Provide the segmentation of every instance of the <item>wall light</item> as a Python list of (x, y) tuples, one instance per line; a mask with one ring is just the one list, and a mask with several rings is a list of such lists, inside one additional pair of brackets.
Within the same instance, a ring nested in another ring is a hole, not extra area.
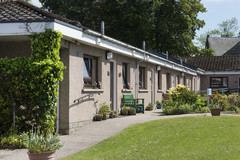
[(113, 53), (109, 51), (106, 51), (106, 58), (107, 60), (111, 60), (113, 57)]
[(156, 65), (156, 70), (159, 71), (161, 70), (161, 66), (160, 65)]

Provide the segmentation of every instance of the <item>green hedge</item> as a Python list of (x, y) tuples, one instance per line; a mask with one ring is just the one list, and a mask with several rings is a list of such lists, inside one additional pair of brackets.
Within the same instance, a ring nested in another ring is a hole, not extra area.
[(13, 104), (16, 103), (16, 129), (21, 132), (30, 130), (33, 128), (40, 128), (45, 132), (54, 132), (54, 124), (56, 116), (56, 106), (58, 94), (57, 90), (58, 88), (57, 82), (63, 80), (63, 72), (64, 66), (59, 57), (60, 42), (62, 36), (60, 32), (49, 30), (47, 30), (43, 33), (38, 34), (34, 33), (31, 37), (32, 56), (29, 58), (15, 58), (11, 59), (5, 58), (0, 59), (0, 124), (0, 135), (5, 133), (12, 127), (13, 119), (12, 121)]

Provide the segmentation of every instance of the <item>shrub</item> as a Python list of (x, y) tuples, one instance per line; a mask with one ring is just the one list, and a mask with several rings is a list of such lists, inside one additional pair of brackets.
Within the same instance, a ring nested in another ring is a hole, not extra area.
[(63, 72), (64, 66), (59, 57), (60, 42), (62, 36), (60, 32), (49, 30), (47, 30), (43, 33), (34, 33), (31, 37), (32, 56), (29, 58), (15, 58), (11, 59), (5, 58), (0, 58), (0, 116), (0, 135), (2, 135), (10, 129), (12, 125), (12, 117), (13, 105), (15, 102), (16, 118), (16, 129), (21, 132), (28, 131), (34, 128), (40, 128), (45, 132), (54, 132), (54, 124), (56, 116), (56, 106), (58, 95), (57, 91), (58, 87), (57, 82), (63, 80)]
[(111, 110), (110, 111), (110, 106), (105, 103), (107, 102), (102, 103), (100, 104), (100, 108), (98, 113), (101, 114), (106, 114), (110, 112)]
[(210, 112), (209, 108), (204, 105), (195, 104), (191, 105), (187, 104), (182, 104), (182, 102), (174, 101), (170, 100), (172, 101), (164, 101), (163, 104), (164, 105), (163, 108), (163, 113), (166, 115), (184, 114), (191, 113), (205, 113)]
[(183, 85), (179, 84), (176, 88), (171, 88), (169, 94), (169, 99), (173, 101), (177, 101), (181, 103), (182, 104), (192, 104), (196, 103), (197, 99), (197, 94), (191, 91), (190, 90), (190, 89)]
[(1, 139), (0, 143), (2, 147), (3, 145), (3, 148), (24, 148), (25, 146), (24, 147), (24, 142), (28, 140), (28, 136), (27, 133), (25, 133), (19, 134), (11, 130), (11, 131), (5, 134), (7, 136), (1, 136), (0, 140)]
[(239, 108), (238, 107), (233, 105), (228, 105), (230, 106), (227, 106), (226, 110), (229, 111), (236, 111), (234, 112), (239, 113)]

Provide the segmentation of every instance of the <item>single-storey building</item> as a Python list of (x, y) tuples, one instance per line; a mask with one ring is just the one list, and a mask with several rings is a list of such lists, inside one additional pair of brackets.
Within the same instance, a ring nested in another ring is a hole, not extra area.
[(101, 103), (105, 102), (111, 106), (112, 110), (119, 111), (121, 106), (121, 99), (124, 94), (133, 94), (134, 97), (145, 98), (145, 108), (148, 103), (153, 103), (157, 100), (162, 100), (162, 93), (166, 93), (171, 87), (175, 87), (178, 84), (185, 84), (194, 91), (200, 90), (200, 76), (204, 71), (158, 53), (137, 48), (112, 38), (84, 27), (81, 23), (64, 18), (43, 10), (25, 2), (17, 0), (13, 2), (4, 2), (0, 3), (0, 57), (27, 57), (31, 56), (30, 38), (28, 36), (34, 32), (38, 33), (43, 32), (48, 28), (62, 32), (63, 37), (61, 44), (60, 57), (66, 67), (64, 71), (64, 80), (60, 82), (58, 114), (57, 119), (57, 130), (63, 134), (69, 134), (91, 120), (98, 110)]
[(200, 68), (204, 70), (205, 71), (201, 76), (200, 90), (205, 90), (208, 88), (218, 89), (219, 88), (226, 88), (230, 91), (234, 92), (239, 90), (240, 86), (240, 56), (201, 56), (197, 57), (188, 57), (187, 60), (188, 64), (190, 64)]

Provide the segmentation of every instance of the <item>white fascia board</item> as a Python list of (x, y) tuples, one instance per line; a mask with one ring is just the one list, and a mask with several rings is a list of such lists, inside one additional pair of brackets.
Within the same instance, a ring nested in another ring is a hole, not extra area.
[(206, 71), (203, 75), (240, 75), (240, 71), (218, 71), (214, 72), (210, 71)]
[(50, 28), (53, 29), (53, 22), (26, 22), (24, 23), (0, 23), (0, 36), (4, 36), (21, 35), (31, 35), (33, 33), (39, 33), (44, 32), (46, 28)]
[(150, 55), (148, 60), (144, 60), (147, 62), (152, 63), (166, 67), (171, 69), (176, 70), (183, 72), (185, 72), (192, 75), (196, 75), (196, 71), (193, 70), (179, 64), (172, 62), (169, 61), (165, 59), (149, 53), (145, 51), (116, 40), (112, 38), (102, 35), (99, 33), (89, 30), (83, 30), (72, 28), (67, 25), (65, 25), (55, 22), (54, 25), (54, 30), (60, 31), (64, 37), (66, 37), (74, 39), (82, 43), (95, 47), (101, 48), (127, 56), (132, 57), (138, 59), (144, 59), (144, 54), (149, 55)]
[[(167, 60), (161, 57), (152, 54), (140, 49), (114, 39), (100, 34), (90, 30), (84, 31), (82, 29), (66, 23), (64, 26), (64, 22), (59, 23), (57, 22), (26, 22), (22, 23), (18, 23), (0, 23), (0, 36), (23, 35), (30, 35), (33, 33), (40, 33), (45, 31), (45, 29), (52, 29), (61, 32), (63, 36), (75, 40), (79, 41), (82, 43), (108, 50), (127, 56), (130, 56), (137, 59), (143, 59), (147, 62), (152, 63), (176, 70), (194, 75), (197, 73), (193, 70), (181, 65)], [(145, 58), (145, 54), (150, 56), (148, 60), (144, 59)]]

